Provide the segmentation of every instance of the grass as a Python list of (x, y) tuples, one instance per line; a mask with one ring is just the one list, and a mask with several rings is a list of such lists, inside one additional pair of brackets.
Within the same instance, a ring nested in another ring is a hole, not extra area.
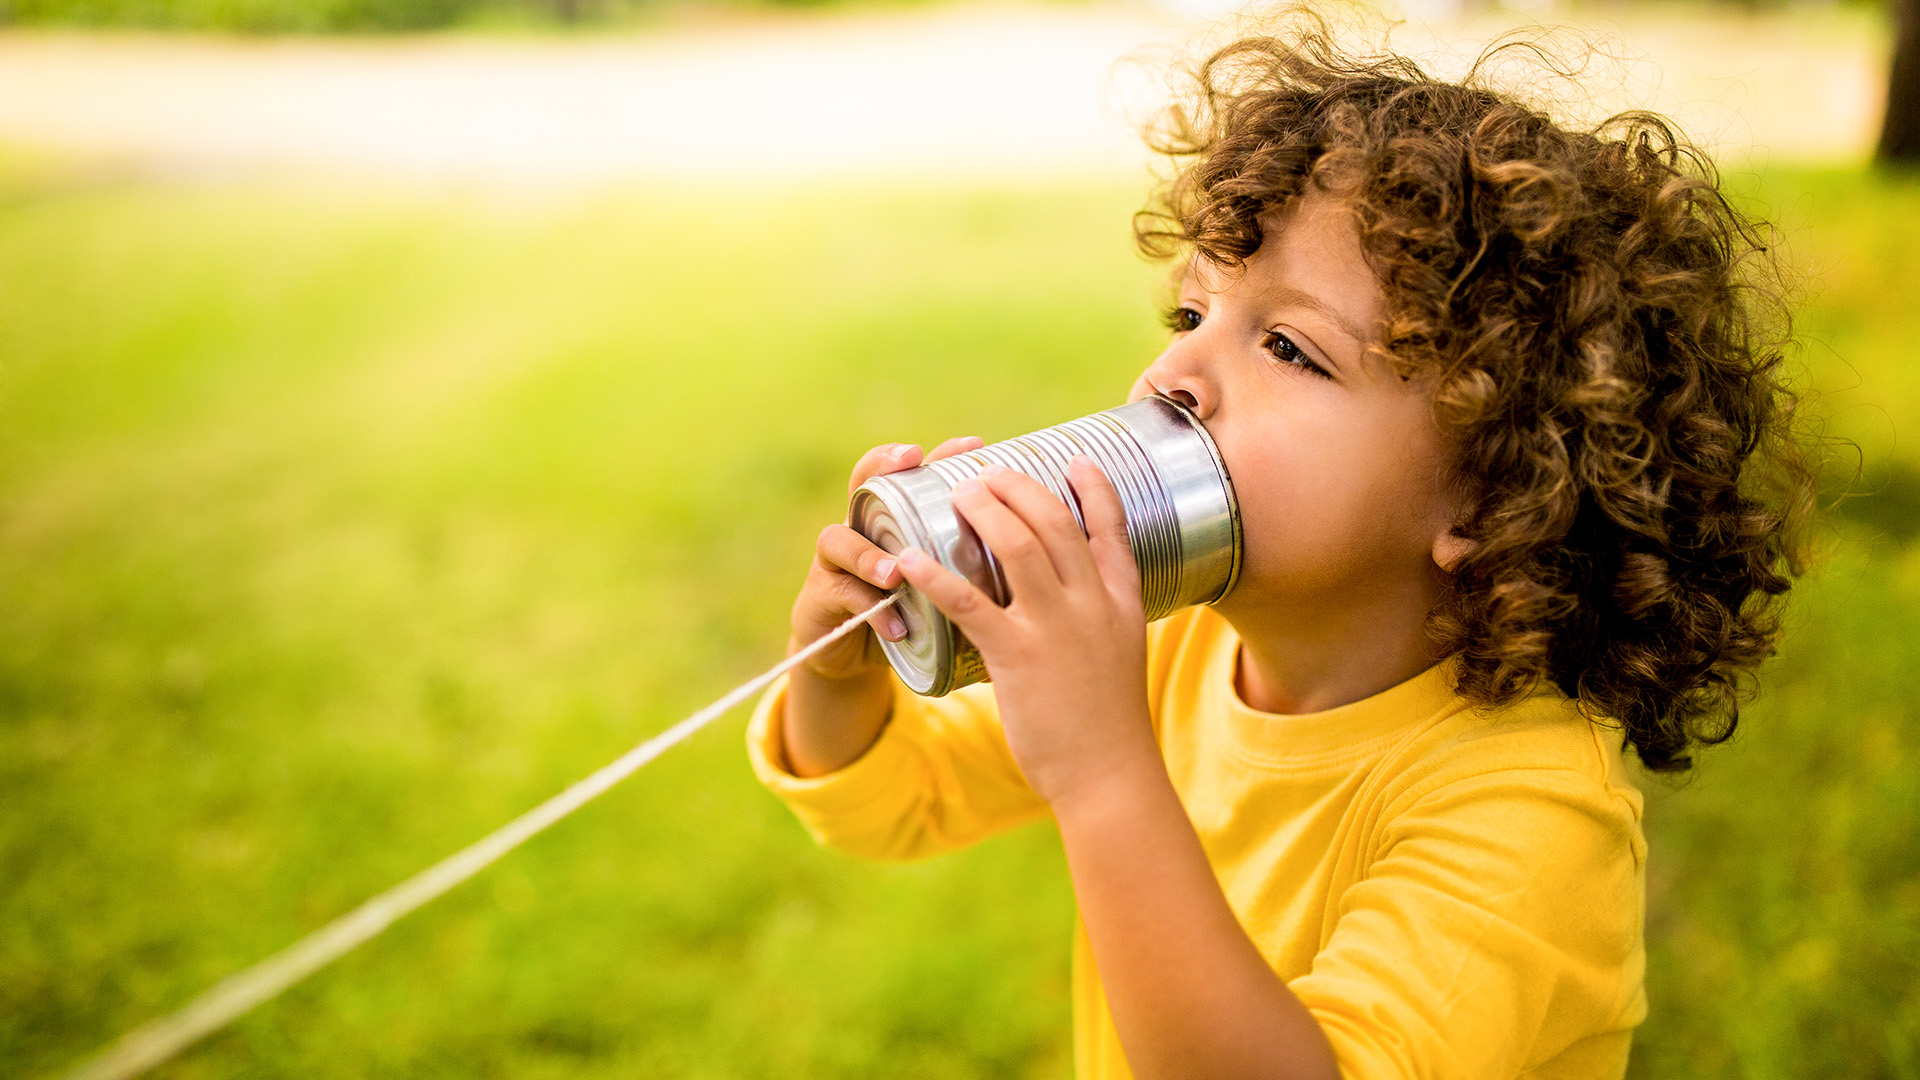
[[(1013, 434), (1112, 404), (1157, 346), (1152, 281), (1126, 244), (1133, 189), (631, 191), (571, 202), (452, 201), (271, 183), (67, 182), (58, 170), (0, 161), (0, 908), (0, 1057), (11, 1075), (46, 1075), (492, 827), (771, 662), (817, 525), (841, 514), (847, 464), (876, 441)], [(1065, 963), (1073, 905), (1054, 837), (1037, 825), (930, 864), (878, 867), (819, 852), (747, 772), (735, 719), (693, 741), (485, 875), (161, 1071), (161, 1077), (1064, 1077), (1070, 1073)], [(1840, 433), (1867, 449), (1870, 495), (1847, 502), (1833, 553), (1796, 602), (1792, 634), (1740, 736), (1679, 789), (1651, 781), (1650, 1019), (1635, 1049), (1636, 1076), (1920, 1076), (1920, 547), (1919, 454), (1895, 437), (1920, 423), (1920, 387), (1905, 354), (1920, 336), (1920, 186), (1856, 173), (1777, 173), (1750, 191), (1799, 226), (1794, 258), (1809, 269), (1808, 374)]]

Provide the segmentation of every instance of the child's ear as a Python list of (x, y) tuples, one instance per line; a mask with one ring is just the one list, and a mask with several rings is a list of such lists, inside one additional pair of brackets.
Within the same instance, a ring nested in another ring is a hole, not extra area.
[(1478, 545), (1475, 541), (1462, 537), (1450, 529), (1437, 535), (1432, 546), (1432, 559), (1443, 572), (1451, 573), (1465, 557), (1471, 553)]

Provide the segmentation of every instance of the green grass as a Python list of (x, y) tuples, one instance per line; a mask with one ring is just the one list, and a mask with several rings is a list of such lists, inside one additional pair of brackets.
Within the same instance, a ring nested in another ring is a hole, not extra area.
[(1920, 176), (1778, 172), (1762, 182), (1742, 182), (1750, 200), (1786, 225), (1791, 258), (1801, 274), (1804, 385), (1818, 432), (1836, 440), (1834, 490), (1850, 489), (1829, 518), (1824, 561), (1796, 593), (1782, 647), (1734, 743), (1711, 753), (1680, 786), (1649, 780), (1649, 992), (1654, 1012), (1636, 1046), (1633, 1074), (1650, 1077), (1920, 1077), (1920, 778), (1920, 368), (1912, 362), (1920, 329)]
[[(815, 530), (842, 512), (846, 466), (873, 442), (1016, 433), (1112, 404), (1157, 347), (1151, 271), (1132, 258), (1125, 233), (1134, 189), (631, 191), (580, 201), (454, 200), (270, 184), (77, 183), (15, 160), (0, 165), (0, 1057), (9, 1075), (45, 1075), (507, 819), (773, 660)], [(170, 1077), (1066, 1077), (1070, 902), (1056, 840), (1040, 825), (930, 864), (876, 867), (818, 851), (747, 772), (736, 717), (673, 753), (496, 868), (158, 1073)], [(1651, 788), (1650, 1020), (1635, 1050), (1638, 1076), (1920, 1076), (1920, 564), (1914, 484), (1920, 391), (1908, 354), (1920, 334), (1920, 186), (1838, 172), (1771, 176), (1754, 195), (1800, 223), (1795, 258), (1816, 270), (1805, 315), (1810, 376), (1842, 433), (1866, 446), (1875, 494), (1849, 502), (1833, 555), (1796, 603), (1792, 635), (1740, 737), (1679, 789)]]

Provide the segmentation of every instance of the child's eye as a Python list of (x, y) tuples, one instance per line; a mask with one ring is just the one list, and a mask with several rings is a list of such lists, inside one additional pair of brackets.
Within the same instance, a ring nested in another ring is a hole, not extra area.
[(1324, 378), (1331, 378), (1328, 372), (1314, 361), (1289, 338), (1285, 334), (1276, 331), (1270, 332), (1265, 347), (1280, 363), (1297, 367)]
[(1169, 309), (1162, 319), (1170, 329), (1177, 333), (1189, 332), (1198, 328), (1204, 318), (1203, 314), (1194, 308), (1183, 304)]

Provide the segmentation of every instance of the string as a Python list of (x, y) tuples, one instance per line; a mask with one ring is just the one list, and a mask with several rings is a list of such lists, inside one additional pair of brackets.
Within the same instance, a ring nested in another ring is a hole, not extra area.
[(220, 981), (174, 1013), (137, 1028), (66, 1075), (66, 1080), (125, 1080), (156, 1066), (384, 931), (396, 921), (461, 884), (547, 828), (566, 817), (771, 683), (776, 678), (837, 641), (899, 598), (896, 592), (679, 722), (474, 843), (369, 900), (278, 953)]

